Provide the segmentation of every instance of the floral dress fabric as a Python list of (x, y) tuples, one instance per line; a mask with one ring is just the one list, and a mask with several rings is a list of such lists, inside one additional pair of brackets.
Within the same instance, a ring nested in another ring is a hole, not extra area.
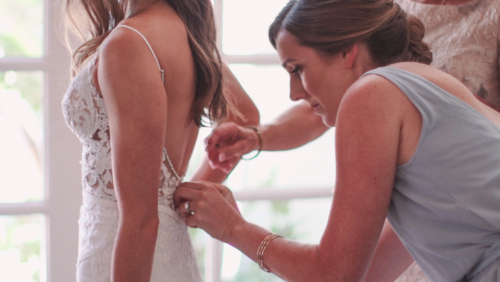
[(433, 61), (432, 65), (452, 75), (464, 83), (472, 93), (476, 94), (500, 110), (499, 76), (498, 71), (500, 63), (499, 54), (500, 50), (499, 39), (500, 25), (499, 21), (500, 1), (496, 0), (476, 0), (460, 5), (437, 5), (423, 4), (408, 0), (394, 0), (406, 11), (422, 20), (426, 29), (424, 40), (431, 45), (433, 56)]

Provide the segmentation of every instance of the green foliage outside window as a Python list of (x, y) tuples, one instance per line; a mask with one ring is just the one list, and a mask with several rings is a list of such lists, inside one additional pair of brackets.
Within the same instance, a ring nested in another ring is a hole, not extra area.
[(0, 57), (30, 57), (28, 58), (41, 57), (43, 54), (43, 35), (44, 31), (43, 24), (43, 0), (20, 0), (10, 1), (0, 1)]

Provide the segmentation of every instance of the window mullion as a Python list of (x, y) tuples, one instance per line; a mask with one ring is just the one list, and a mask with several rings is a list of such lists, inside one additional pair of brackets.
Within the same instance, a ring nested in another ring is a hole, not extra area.
[(48, 282), (69, 281), (75, 281), (75, 267), (77, 258), (78, 238), (78, 227), (77, 223), (79, 210), (81, 203), (81, 178), (79, 162), (81, 153), (81, 146), (75, 136), (66, 126), (61, 108), (61, 102), (70, 80), (69, 76), (70, 56), (60, 39), (59, 28), (62, 22), (61, 13), (61, 1), (45, 0), (45, 53), (44, 62), (50, 62), (45, 72), (44, 107), (45, 127), (45, 176), (46, 198), (47, 203), (50, 208), (47, 214), (47, 248)]
[(0, 72), (11, 71), (26, 71), (47, 70), (49, 67), (49, 62), (48, 62), (41, 58), (2, 58), (0, 61)]
[(272, 65), (277, 64), (281, 64), (279, 57), (275, 54), (259, 54), (257, 55), (223, 55), (224, 61), (228, 63), (229, 64), (253, 64), (260, 65), (267, 64)]
[(234, 194), (235, 199), (239, 201), (254, 201), (259, 200), (280, 201), (297, 199), (318, 198), (325, 198), (333, 196), (333, 187), (328, 188), (286, 189), (277, 189), (255, 188), (247, 188), (241, 191), (235, 191)]
[(214, 14), (217, 33), (217, 37), (216, 41), (217, 47), (219, 50), (222, 56), (223, 56), (222, 47), (222, 17), (223, 5), (222, 0), (214, 0), (213, 3)]
[(26, 214), (43, 213), (47, 213), (49, 209), (49, 208), (46, 202), (28, 202), (24, 203), (1, 204), (0, 205), (0, 215), (21, 215)]

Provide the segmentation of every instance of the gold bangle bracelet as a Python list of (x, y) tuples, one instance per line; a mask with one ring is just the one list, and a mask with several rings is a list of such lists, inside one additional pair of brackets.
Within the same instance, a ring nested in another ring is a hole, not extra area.
[(260, 153), (263, 147), (263, 140), (257, 128), (249, 126), (245, 127), (251, 129), (255, 131), (258, 137), (259, 141), (259, 147), (257, 152), (253, 157), (247, 158), (241, 157), (242, 160), (251, 160), (256, 158)]
[(264, 271), (269, 273), (270, 271), (264, 266), (263, 259), (264, 254), (265, 250), (270, 242), (275, 239), (283, 236), (279, 235), (271, 233), (272, 234), (267, 235), (261, 243), (257, 251), (257, 262), (260, 268)]

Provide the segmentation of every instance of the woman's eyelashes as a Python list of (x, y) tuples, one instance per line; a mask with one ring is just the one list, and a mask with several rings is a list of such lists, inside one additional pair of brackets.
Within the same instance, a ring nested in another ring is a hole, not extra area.
[(292, 68), (289, 72), (291, 74), (295, 73), (300, 75), (301, 71), (301, 70), (300, 66), (296, 66)]

